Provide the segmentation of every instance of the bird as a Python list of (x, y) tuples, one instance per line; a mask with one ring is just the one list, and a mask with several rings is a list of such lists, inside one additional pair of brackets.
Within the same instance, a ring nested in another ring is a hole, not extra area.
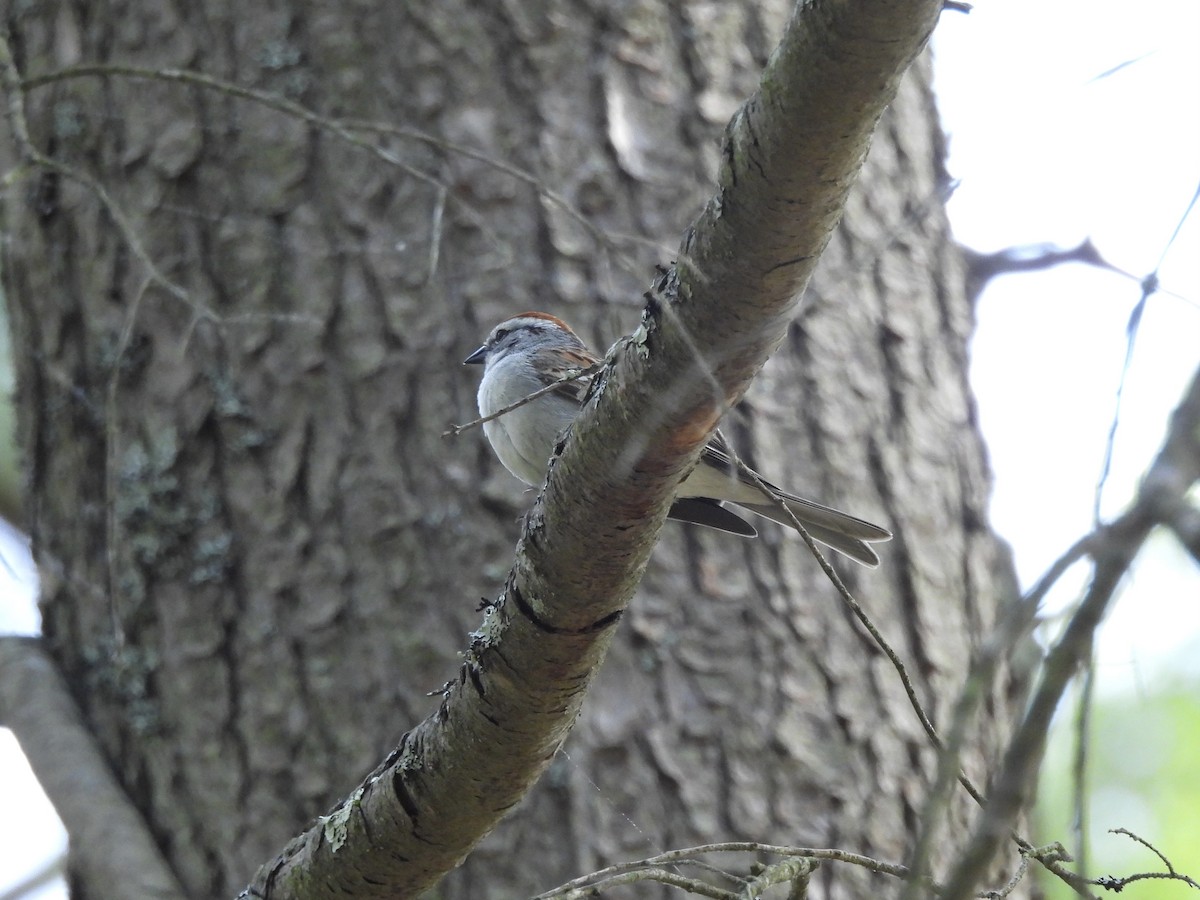
[[(592, 375), (560, 381), (565, 376), (592, 368), (601, 361), (563, 320), (546, 312), (522, 312), (495, 325), (482, 345), (463, 360), (463, 364), (484, 366), (476, 398), (485, 435), (504, 468), (531, 487), (542, 483), (557, 439), (582, 409)], [(719, 432), (705, 447), (695, 468), (681, 483), (668, 517), (745, 537), (756, 537), (756, 528), (723, 504), (795, 528), (790, 516), (733, 459)], [(866, 566), (875, 568), (880, 560), (871, 544), (892, 539), (889, 530), (852, 515), (781, 490), (764, 481), (803, 525), (813, 539)], [(553, 384), (548, 392), (493, 419), (488, 418)]]

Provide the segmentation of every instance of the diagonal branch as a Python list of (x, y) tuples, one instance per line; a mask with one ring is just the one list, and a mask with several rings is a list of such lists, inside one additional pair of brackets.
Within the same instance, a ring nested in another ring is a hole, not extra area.
[(0, 722), (13, 729), (40, 783), (52, 801), (71, 838), (71, 866), (94, 898), (140, 897), (151, 898), (183, 898), (185, 893), (164, 859), (145, 822), (115, 778), (94, 737), (83, 721), (58, 668), (36, 638), (0, 637)]
[(414, 728), (356, 792), (261, 870), (243, 896), (280, 897), (331, 896), (354, 889), (356, 896), (411, 897), (435, 883), (522, 798), (565, 740), (620, 617), (636, 589), (680, 479), (689, 471), (725, 409), (739, 398), (783, 337), (791, 313), (835, 225), (876, 123), (898, 87), (902, 73), (926, 43), (942, 4), (933, 0), (833, 0), (799, 5), (754, 94), (728, 127), (718, 193), (685, 236), (679, 268), (659, 277), (637, 333), (619, 349), (549, 471), (547, 483), (529, 515), (505, 590), (487, 614), (436, 714)]
[[(1065, 689), (1081, 663), (1090, 653), (1094, 634), (1108, 609), (1123, 578), (1154, 525), (1167, 521), (1200, 477), (1200, 368), (1173, 414), (1166, 441), (1148, 470), (1133, 506), (1114, 522), (1097, 530), (1087, 540), (1087, 550), (1093, 561), (1093, 577), (1082, 602), (1072, 616), (1062, 637), (1047, 655), (1039, 683), (1033, 695), (1024, 718), (1010, 742), (981, 820), (947, 883), (945, 897), (951, 899), (968, 897), (994, 854), (996, 845), (1005, 837), (1023, 806), (1041, 759), (1051, 719)], [(1062, 869), (1049, 866), (1056, 874), (1063, 875)]]

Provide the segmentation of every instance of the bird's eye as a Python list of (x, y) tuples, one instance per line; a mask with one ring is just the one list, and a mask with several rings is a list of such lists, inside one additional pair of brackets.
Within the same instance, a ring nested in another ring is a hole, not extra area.
[(496, 331), (493, 338), (493, 343), (497, 343), (510, 334), (510, 329), (504, 328)]

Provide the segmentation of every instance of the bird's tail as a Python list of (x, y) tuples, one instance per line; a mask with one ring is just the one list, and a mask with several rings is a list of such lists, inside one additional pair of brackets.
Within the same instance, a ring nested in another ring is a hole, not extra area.
[[(870, 544), (890, 540), (892, 536), (886, 529), (851, 515), (793, 495), (780, 493), (785, 504), (815, 540), (832, 548), (869, 567), (876, 567), (880, 560)], [(774, 503), (749, 504), (743, 503), (737, 504), (747, 511), (762, 516), (790, 527), (795, 527), (792, 518)]]

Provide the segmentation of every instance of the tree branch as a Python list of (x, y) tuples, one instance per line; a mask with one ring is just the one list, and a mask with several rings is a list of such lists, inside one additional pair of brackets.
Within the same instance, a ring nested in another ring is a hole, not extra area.
[(132, 897), (180, 898), (186, 895), (155, 843), (141, 815), (118, 784), (92, 734), (84, 722), (57, 667), (35, 638), (0, 637), (0, 722), (12, 728), (39, 781), (65, 825), (71, 840), (70, 867), (88, 887), (88, 896), (102, 900)]
[(1133, 507), (1115, 521), (1092, 534), (1086, 545), (1094, 564), (1092, 581), (1060, 640), (1047, 655), (1039, 685), (1033, 695), (1026, 714), (1010, 742), (985, 811), (946, 885), (946, 900), (968, 897), (1022, 808), (1041, 759), (1052, 715), (1068, 682), (1091, 650), (1093, 635), (1111, 603), (1120, 582), (1154, 525), (1169, 519), (1200, 475), (1200, 368), (1173, 415), (1166, 441), (1147, 473)]
[(529, 514), (506, 587), (487, 615), (436, 714), (417, 726), (354, 793), (261, 870), (243, 896), (279, 897), (330, 896), (353, 888), (355, 896), (410, 897), (433, 884), (471, 849), (528, 790), (565, 740), (621, 615), (636, 589), (679, 481), (689, 471), (724, 411), (739, 398), (784, 335), (789, 316), (839, 218), (847, 192), (865, 157), (873, 128), (934, 26), (941, 4), (927, 0), (800, 3), (754, 94), (729, 125), (718, 193), (686, 235), (678, 268), (659, 277), (638, 330), (597, 378), (592, 397), (550, 469), (546, 486)]

